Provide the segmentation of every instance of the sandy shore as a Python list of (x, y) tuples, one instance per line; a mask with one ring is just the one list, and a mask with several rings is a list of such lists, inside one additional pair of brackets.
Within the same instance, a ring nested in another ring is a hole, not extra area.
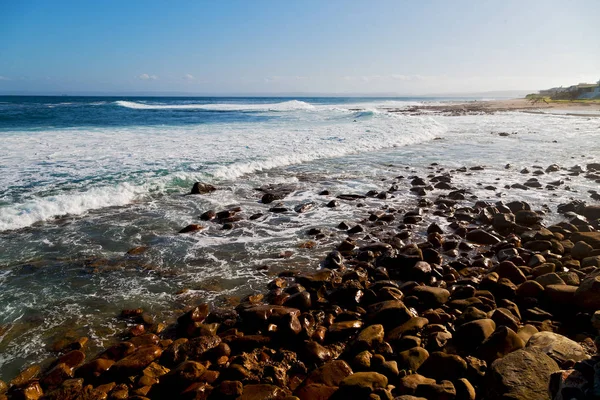
[(390, 112), (396, 112), (410, 114), (431, 113), (449, 115), (484, 114), (490, 114), (498, 112), (515, 111), (519, 111), (535, 113), (554, 113), (564, 115), (593, 116), (600, 116), (600, 103), (554, 103), (534, 102), (524, 99), (511, 99), (509, 100), (479, 101), (473, 101), (461, 103), (451, 103), (440, 105), (424, 105), (414, 106), (404, 109), (391, 109)]

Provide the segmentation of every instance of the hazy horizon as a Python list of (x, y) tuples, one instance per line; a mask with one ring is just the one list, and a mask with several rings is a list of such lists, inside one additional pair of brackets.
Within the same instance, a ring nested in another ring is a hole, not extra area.
[(529, 92), (551, 87), (598, 81), (600, 77), (600, 54), (595, 38), (600, 34), (596, 20), (600, 12), (600, 3), (589, 0), (570, 1), (488, 2), (454, 2), (430, 1), (418, 4), (381, 0), (366, 6), (362, 3), (347, 1), (284, 3), (265, 1), (250, 3), (235, 1), (218, 4), (206, 2), (181, 2), (172, 7), (153, 0), (140, 4), (111, 1), (95, 4), (72, 1), (47, 2), (27, 1), (0, 4), (0, 94), (143, 93), (178, 93), (182, 95), (253, 95), (303, 93), (307, 95), (435, 96), (497, 92)]

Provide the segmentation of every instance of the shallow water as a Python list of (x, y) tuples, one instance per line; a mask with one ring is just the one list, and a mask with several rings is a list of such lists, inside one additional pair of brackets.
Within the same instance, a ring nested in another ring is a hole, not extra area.
[[(600, 118), (590, 117), (516, 113), (462, 116), (412, 116), (386, 112), (388, 108), (399, 108), (425, 101), (421, 99), (152, 99), (73, 98), (0, 98), (0, 327), (0, 376), (10, 377), (26, 363), (42, 361), (51, 354), (47, 345), (62, 337), (90, 336), (92, 353), (126, 327), (117, 317), (121, 309), (141, 307), (163, 321), (170, 322), (181, 308), (200, 301), (228, 302), (230, 298), (261, 290), (273, 274), (285, 269), (311, 270), (317, 268), (319, 259), (345, 236), (334, 228), (340, 221), (359, 221), (369, 210), (390, 203), (396, 208), (411, 207), (417, 197), (408, 192), (408, 180), (399, 180), (401, 190), (390, 200), (365, 199), (366, 207), (357, 209), (353, 202), (340, 201), (341, 207), (331, 209), (323, 205), (334, 197), (318, 196), (325, 188), (333, 194), (388, 190), (394, 177), (431, 174), (431, 162), (447, 169), (484, 165), (485, 170), (453, 174), (453, 185), (470, 188), (479, 199), (526, 200), (538, 208), (547, 205), (551, 210), (572, 198), (589, 199), (589, 190), (598, 190), (597, 182), (557, 173), (537, 177), (543, 184), (560, 178), (566, 182), (556, 190), (504, 190), (505, 184), (522, 183), (532, 176), (518, 173), (522, 168), (583, 165), (600, 159)], [(316, 207), (305, 213), (270, 213), (255, 188), (270, 184), (292, 184), (297, 189), (282, 201), (289, 209), (301, 203), (314, 202)], [(244, 219), (231, 230), (223, 230), (219, 223), (201, 222), (207, 228), (194, 234), (177, 234), (178, 230), (190, 223), (200, 223), (198, 216), (209, 208), (217, 211), (240, 205)], [(310, 239), (305, 232), (312, 227), (322, 227), (331, 235), (311, 248), (298, 247)], [(186, 196), (197, 179), (214, 184), (219, 190), (208, 195)], [(124, 253), (139, 245), (149, 249), (132, 257)], [(265, 214), (253, 222), (246, 218), (258, 212)], [(492, 184), (497, 190), (483, 189)]]

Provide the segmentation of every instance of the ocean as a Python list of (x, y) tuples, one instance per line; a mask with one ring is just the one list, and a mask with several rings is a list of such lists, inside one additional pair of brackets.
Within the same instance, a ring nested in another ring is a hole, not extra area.
[[(241, 296), (263, 290), (264, 284), (283, 269), (312, 270), (344, 235), (335, 228), (341, 222), (353, 223), (379, 204), (367, 198), (363, 209), (343, 200), (335, 209), (324, 205), (338, 194), (388, 190), (390, 176), (398, 176), (399, 191), (395, 193), (395, 207), (412, 204), (417, 196), (409, 191), (408, 176), (427, 176), (435, 168), (483, 167), (482, 171), (453, 175), (453, 185), (472, 188), (471, 194), (481, 200), (526, 200), (535, 208), (555, 211), (557, 205), (575, 199), (588, 199), (590, 190), (598, 190), (598, 183), (575, 176), (560, 176), (565, 182), (555, 190), (545, 190), (545, 185), (558, 177), (540, 174), (541, 190), (507, 190), (504, 186), (524, 182), (532, 176), (519, 173), (523, 168), (545, 170), (549, 164), (570, 167), (600, 160), (600, 119), (596, 117), (514, 112), (474, 115), (450, 115), (392, 112), (416, 105), (435, 104), (466, 99), (418, 98), (248, 98), (0, 97), (0, 376), (10, 380), (22, 366), (52, 357), (52, 344), (62, 338), (90, 337), (89, 353), (111, 344), (127, 324), (118, 317), (121, 310), (141, 307), (158, 321), (173, 322), (181, 309), (203, 301), (226, 305)], [(292, 192), (281, 201), (289, 211), (275, 214), (259, 201), (263, 192), (256, 189), (270, 185), (290, 187)], [(227, 230), (219, 223), (201, 221), (199, 215), (208, 210), (220, 211), (240, 206), (242, 219)], [(214, 185), (218, 190), (204, 195), (187, 195), (197, 180)], [(306, 231), (316, 227), (327, 233), (323, 239), (312, 243)], [(192, 234), (178, 234), (180, 229), (195, 222), (205, 228)], [(310, 210), (298, 214), (293, 207), (310, 203)], [(327, 189), (332, 196), (318, 195)], [(252, 221), (247, 217), (262, 214)]]

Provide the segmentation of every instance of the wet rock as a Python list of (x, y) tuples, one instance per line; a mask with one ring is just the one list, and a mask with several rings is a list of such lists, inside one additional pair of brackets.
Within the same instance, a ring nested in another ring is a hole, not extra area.
[(419, 333), (429, 322), (428, 318), (418, 317), (413, 317), (403, 324), (393, 329), (387, 334), (386, 333), (386, 338), (389, 342), (394, 343), (400, 341), (405, 336)]
[(189, 233), (198, 231), (204, 229), (204, 226), (197, 224), (191, 224), (183, 228), (178, 232), (180, 233)]
[(150, 363), (162, 355), (162, 350), (157, 346), (150, 345), (152, 346), (143, 347), (115, 363), (111, 368), (111, 373), (124, 377), (135, 374), (147, 367)]
[(467, 233), (466, 238), (468, 240), (475, 243), (480, 244), (494, 245), (500, 242), (500, 239), (496, 236), (486, 231), (480, 229), (476, 229)]
[(316, 342), (311, 340), (307, 342), (304, 346), (302, 354), (304, 359), (311, 363), (321, 364), (325, 362), (330, 360), (332, 357), (330, 350)]
[(333, 393), (337, 391), (338, 387), (343, 379), (354, 373), (346, 362), (341, 360), (336, 360), (327, 363), (311, 372), (294, 394), (302, 400), (323, 399), (329, 398)]
[(40, 381), (41, 385), (46, 388), (54, 388), (61, 384), (64, 381), (68, 379), (73, 377), (73, 368), (63, 363), (59, 363), (50, 370), (44, 376)]
[(274, 385), (268, 384), (251, 384), (243, 386), (243, 392), (239, 400), (254, 400), (273, 399), (277, 399), (284, 398), (288, 393), (280, 387)]
[(363, 322), (359, 320), (352, 321), (348, 321), (336, 322), (331, 325), (328, 330), (328, 337), (335, 339), (341, 339), (346, 338), (358, 332), (359, 329), (363, 326)]
[(89, 381), (92, 381), (108, 371), (112, 366), (116, 362), (110, 359), (98, 358), (80, 367), (76, 371), (76, 376), (83, 378)]
[(559, 368), (555, 361), (540, 350), (526, 349), (528, 350), (518, 350), (507, 355), (493, 362), (486, 377), (486, 383), (485, 390), (487, 398), (491, 400), (511, 399), (530, 400), (549, 399), (548, 384), (551, 374), (558, 371)]
[(191, 190), (191, 194), (205, 194), (210, 193), (216, 190), (216, 189), (217, 188), (212, 185), (200, 182), (195, 182)]
[(39, 365), (32, 365), (19, 373), (15, 378), (10, 381), (10, 385), (18, 387), (26, 384), (36, 378), (40, 375), (41, 369)]

